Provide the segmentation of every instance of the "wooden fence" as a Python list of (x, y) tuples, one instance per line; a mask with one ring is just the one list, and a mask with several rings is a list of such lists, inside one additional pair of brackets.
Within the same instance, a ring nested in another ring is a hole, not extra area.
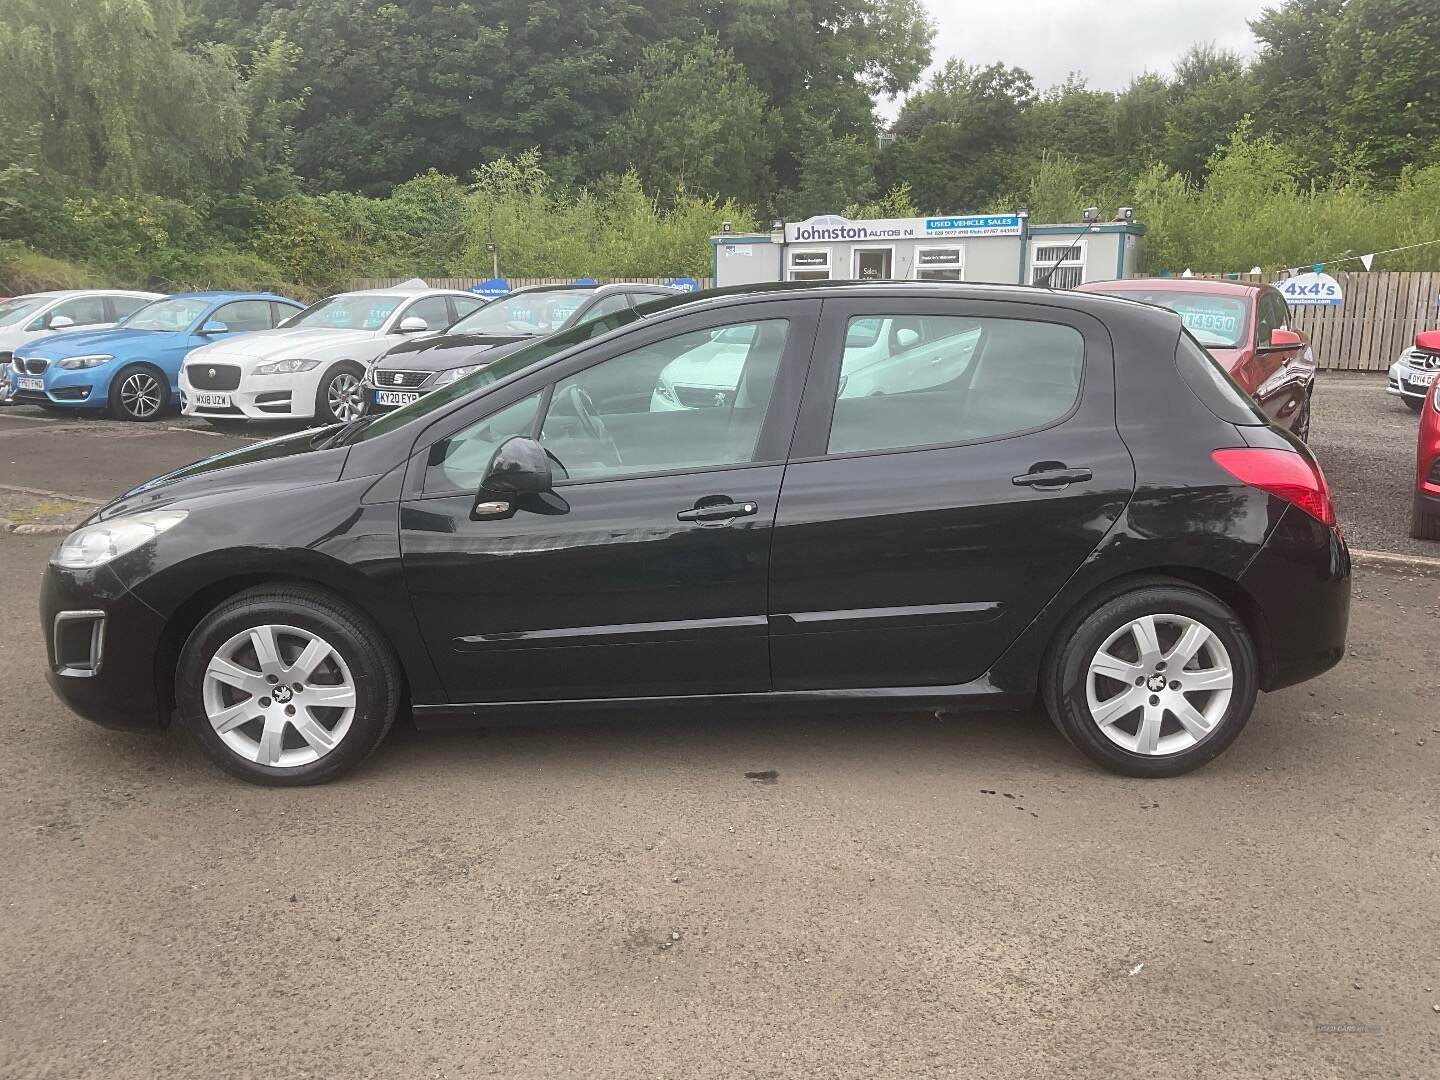
[[(1421, 330), (1440, 328), (1440, 272), (1347, 272), (1335, 275), (1342, 287), (1345, 302), (1340, 306), (1293, 307), (1293, 327), (1310, 337), (1320, 369), (1351, 371), (1385, 371)], [(466, 289), (484, 279), (473, 277), (427, 278), (434, 287)], [(569, 283), (572, 278), (511, 278), (509, 283), (516, 288), (529, 285)], [(400, 278), (359, 279), (352, 288), (378, 288), (399, 284)], [(663, 285), (667, 278), (636, 278), (626, 280)], [(1242, 275), (1241, 280), (1272, 280), (1272, 276)], [(710, 287), (710, 278), (700, 278), (701, 289)]]
[[(1346, 272), (1333, 275), (1341, 286), (1345, 302), (1338, 306), (1292, 306), (1292, 328), (1309, 335), (1319, 368), (1343, 371), (1386, 371), (1404, 349), (1412, 345), (1416, 332), (1440, 328), (1440, 272)], [(1274, 275), (1240, 275), (1240, 281), (1274, 281)]]

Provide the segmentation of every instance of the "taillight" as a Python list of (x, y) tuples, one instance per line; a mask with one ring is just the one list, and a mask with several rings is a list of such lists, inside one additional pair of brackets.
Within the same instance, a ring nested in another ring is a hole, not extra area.
[(1229, 448), (1214, 451), (1212, 456), (1216, 464), (1246, 485), (1265, 491), (1298, 507), (1329, 527), (1336, 526), (1336, 516), (1327, 480), (1318, 464), (1293, 451), (1262, 448)]

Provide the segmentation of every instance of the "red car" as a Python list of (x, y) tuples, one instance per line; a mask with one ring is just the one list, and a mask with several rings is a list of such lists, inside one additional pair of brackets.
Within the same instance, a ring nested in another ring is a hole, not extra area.
[(1304, 440), (1308, 439), (1316, 365), (1307, 337), (1289, 328), (1290, 312), (1283, 295), (1271, 285), (1202, 279), (1142, 278), (1087, 283), (1078, 286), (1078, 291), (1102, 293), (1159, 305), (1179, 313), (1188, 330), (1255, 400), (1272, 421)]
[(1430, 387), (1422, 408), (1418, 442), (1416, 484), (1413, 504), (1411, 533), (1415, 538), (1440, 541), (1440, 395), (1440, 380), (1436, 380)]

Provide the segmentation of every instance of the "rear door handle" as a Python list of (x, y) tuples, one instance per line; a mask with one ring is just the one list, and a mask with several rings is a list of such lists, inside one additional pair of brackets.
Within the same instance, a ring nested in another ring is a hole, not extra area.
[(1072, 484), (1090, 481), (1094, 476), (1090, 468), (1076, 468), (1072, 469), (1057, 465), (1052, 467), (1032, 467), (1032, 471), (1012, 478), (1012, 483), (1017, 486), (1031, 487), (1043, 490), (1064, 488)]
[(729, 502), (725, 503), (710, 504), (679, 512), (676, 519), (685, 522), (695, 522), (702, 525), (723, 523), (741, 517), (755, 515), (758, 511), (758, 504), (751, 502), (740, 503)]

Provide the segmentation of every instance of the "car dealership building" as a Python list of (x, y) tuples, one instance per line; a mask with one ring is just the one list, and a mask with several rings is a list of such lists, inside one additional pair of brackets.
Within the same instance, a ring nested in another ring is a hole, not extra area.
[(713, 277), (717, 287), (777, 281), (836, 280), (922, 280), (1036, 284), (1072, 287), (1083, 282), (1129, 277), (1137, 274), (1144, 227), (1124, 208), (1113, 222), (1101, 223), (1096, 212), (1087, 211), (1084, 223), (1032, 225), (1026, 211), (1010, 214), (934, 216), (920, 218), (851, 221), (834, 214), (776, 226), (766, 233), (713, 236)]

